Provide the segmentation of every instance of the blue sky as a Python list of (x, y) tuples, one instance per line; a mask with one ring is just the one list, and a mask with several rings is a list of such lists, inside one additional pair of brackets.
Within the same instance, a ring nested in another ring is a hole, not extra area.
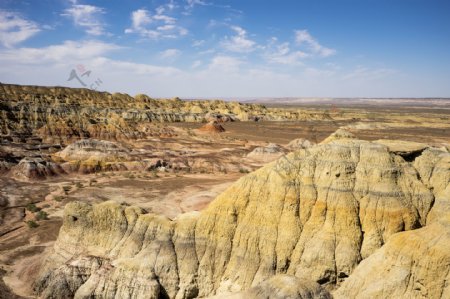
[[(39, 1), (1, 0), (0, 8), (0, 81), (7, 83), (69, 86), (90, 88), (131, 94), (144, 93), (157, 97), (313, 97), (450, 97), (450, 1), (418, 0), (317, 0), (301, 1), (244, 0), (238, 1), (186, 0), (126, 0), (43, 0)], [(79, 79), (68, 80), (73, 69)]]

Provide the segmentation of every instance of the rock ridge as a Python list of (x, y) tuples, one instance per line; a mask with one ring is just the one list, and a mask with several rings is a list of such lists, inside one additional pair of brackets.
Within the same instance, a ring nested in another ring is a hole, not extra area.
[[(146, 214), (141, 208), (124, 206), (111, 202), (94, 205), (77, 202), (67, 204), (64, 214), (64, 222), (52, 254), (48, 257), (36, 286), (36, 292), (43, 298), (73, 297), (78, 298), (102, 297), (115, 298), (193, 298), (243, 291), (259, 286), (257, 293), (269, 288), (272, 282), (263, 283), (278, 274), (288, 275), (318, 283), (330, 290), (337, 289), (336, 296), (354, 298), (371, 293), (364, 293), (363, 288), (374, 281), (353, 274), (370, 272), (396, 262), (392, 244), (413, 242), (398, 236), (424, 234), (438, 223), (445, 226), (444, 234), (448, 234), (447, 222), (441, 219), (449, 219), (449, 154), (436, 149), (427, 149), (411, 163), (391, 151), (385, 145), (356, 139), (352, 136), (340, 132), (324, 143), (293, 152), (240, 179), (216, 199), (202, 212), (184, 214), (173, 220), (154, 214)], [(397, 287), (396, 280), (373, 293), (377, 296)], [(441, 250), (437, 260), (448, 260), (450, 251)], [(432, 297), (439, 291), (448, 292), (448, 286), (440, 285)], [(394, 257), (381, 262), (383, 254)], [(444, 263), (441, 268), (448, 271), (449, 265)], [(430, 287), (431, 281), (425, 280), (425, 287)], [(418, 256), (412, 255), (411, 260), (417, 260)]]

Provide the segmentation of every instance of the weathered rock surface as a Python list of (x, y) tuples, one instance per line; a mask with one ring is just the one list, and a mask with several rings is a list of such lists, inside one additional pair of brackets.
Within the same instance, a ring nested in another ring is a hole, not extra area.
[(11, 168), (12, 176), (17, 179), (22, 180), (39, 179), (43, 179), (54, 176), (65, 174), (65, 172), (61, 166), (54, 162), (50, 160), (45, 160), (40, 157), (28, 157), (22, 159), (19, 163)]
[(248, 154), (247, 153), (247, 157), (252, 159), (263, 160), (267, 162), (273, 161), (274, 160), (285, 154), (285, 149), (280, 146), (276, 144), (272, 143), (271, 143), (266, 146), (256, 147), (253, 151)]
[(236, 293), (229, 295), (219, 295), (210, 298), (213, 299), (287, 299), (331, 299), (332, 295), (317, 283), (309, 280), (306, 278), (300, 278), (293, 276), (282, 274), (278, 274), (262, 282), (256, 286), (249, 289), (249, 290)]
[(102, 161), (125, 161), (130, 159), (129, 154), (130, 150), (127, 149), (119, 144), (112, 142), (100, 140), (92, 139), (85, 139), (73, 143), (68, 146), (63, 150), (54, 155), (68, 161), (75, 160), (85, 160), (92, 159)]
[(63, 143), (84, 138), (92, 138), (114, 140), (126, 140), (142, 138), (146, 136), (146, 132), (141, 130), (140, 124), (144, 123), (177, 122), (229, 121), (248, 120), (255, 116), (269, 120), (309, 119), (313, 117), (305, 112), (276, 110), (257, 104), (244, 104), (236, 102), (228, 102), (216, 100), (206, 101), (184, 101), (177, 98), (173, 99), (153, 99), (145, 95), (139, 95), (132, 97), (126, 94), (101, 92), (85, 89), (57, 87), (22, 86), (18, 85), (0, 84), (0, 135), (20, 135), (25, 137), (38, 136), (51, 143)]
[(54, 157), (59, 159), (63, 168), (69, 172), (75, 172), (88, 173), (109, 170), (125, 170), (127, 169), (123, 162), (131, 161), (130, 150), (117, 143), (107, 141), (92, 139), (84, 139), (75, 142), (69, 145), (63, 150), (54, 154)]
[(414, 166), (425, 185), (435, 192), (435, 202), (433, 208), (428, 216), (426, 226), (420, 229), (396, 234), (386, 245), (360, 264), (349, 278), (335, 294), (337, 298), (450, 298), (450, 253), (450, 154), (436, 149), (426, 149), (414, 162)]
[[(113, 298), (156, 298), (163, 295), (172, 298), (193, 298), (252, 289), (255, 294), (264, 294), (277, 286), (279, 282), (289, 278), (270, 278), (278, 274), (305, 277), (331, 289), (338, 287), (346, 280), (336, 295), (351, 298), (363, 294), (368, 285), (381, 285), (373, 288), (374, 295), (381, 294), (391, 286), (395, 288), (408, 279), (399, 279), (395, 272), (380, 274), (374, 266), (387, 270), (399, 263), (409, 265), (413, 278), (423, 284), (431, 298), (438, 298), (438, 293), (448, 294), (448, 286), (444, 283), (449, 271), (448, 229), (442, 221), (442, 213), (448, 210), (448, 153), (432, 149), (426, 150), (411, 163), (392, 152), (384, 145), (358, 140), (346, 132), (337, 132), (324, 143), (289, 154), (240, 179), (200, 213), (186, 214), (173, 221), (161, 216), (145, 213), (137, 207), (126, 207), (110, 202), (92, 206), (85, 203), (70, 203), (66, 206), (63, 225), (53, 253), (49, 256), (35, 289), (44, 298), (86, 298), (94, 296)], [(441, 273), (434, 285), (430, 279), (434, 264)], [(411, 251), (407, 260), (397, 254), (402, 246)], [(297, 293), (322, 290), (308, 285), (304, 288), (300, 285)], [(419, 261), (427, 249), (436, 253), (427, 260)]]
[(211, 133), (220, 133), (225, 132), (225, 130), (222, 125), (220, 125), (218, 121), (212, 120), (214, 121), (211, 121), (199, 128), (198, 131), (202, 132)]
[(315, 143), (303, 138), (297, 138), (288, 143), (286, 147), (290, 150), (293, 151), (301, 149), (305, 149), (310, 147), (314, 145)]

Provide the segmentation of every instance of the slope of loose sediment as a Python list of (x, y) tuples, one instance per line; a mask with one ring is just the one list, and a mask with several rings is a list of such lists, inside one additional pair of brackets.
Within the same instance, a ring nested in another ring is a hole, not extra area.
[(407, 162), (400, 156), (390, 152), (386, 146), (352, 138), (346, 134), (336, 134), (325, 143), (291, 153), (242, 178), (219, 196), (202, 213), (186, 214), (173, 221), (161, 216), (143, 213), (139, 208), (123, 206), (110, 202), (92, 206), (84, 203), (71, 203), (66, 206), (63, 225), (52, 254), (48, 258), (40, 278), (36, 284), (36, 290), (43, 298), (56, 297), (70, 297), (155, 298), (163, 295), (173, 298), (191, 298), (250, 289), (277, 274), (286, 274), (314, 281), (331, 288), (338, 286), (348, 277), (362, 260), (377, 255), (386, 248), (383, 244), (395, 242), (399, 232), (422, 228), (433, 217), (429, 213), (435, 199), (434, 187), (444, 183), (431, 174), (426, 177), (430, 167), (435, 168), (443, 158), (439, 152), (418, 157), (414, 163)]

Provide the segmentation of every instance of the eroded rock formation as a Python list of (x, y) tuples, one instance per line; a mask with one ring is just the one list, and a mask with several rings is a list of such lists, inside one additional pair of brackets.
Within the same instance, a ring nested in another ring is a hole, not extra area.
[(101, 92), (85, 89), (57, 87), (22, 86), (18, 85), (0, 84), (0, 135), (7, 135), (14, 134), (25, 138), (31, 136), (40, 136), (45, 142), (60, 143), (86, 138), (94, 138), (112, 140), (125, 140), (142, 138), (146, 136), (146, 132), (139, 125), (143, 123), (178, 122), (228, 121), (247, 120), (253, 117), (259, 117), (268, 120), (306, 119), (311, 117), (305, 113), (274, 110), (258, 104), (246, 104), (216, 100), (210, 101), (184, 101), (177, 98), (173, 99), (153, 99), (145, 95), (139, 95), (132, 97), (126, 94)]
[(277, 144), (273, 143), (271, 143), (265, 146), (257, 147), (247, 155), (247, 157), (255, 159), (263, 159), (267, 161), (271, 161), (281, 156), (285, 153), (285, 151), (282, 147)]
[(22, 159), (19, 163), (11, 168), (12, 176), (17, 179), (21, 180), (38, 179), (46, 179), (44, 178), (60, 175), (65, 173), (61, 166), (54, 162), (49, 159), (45, 160), (40, 157), (27, 158)]
[[(416, 294), (414, 284), (408, 283), (414, 277), (432, 298), (439, 298), (439, 293), (447, 295), (448, 287), (445, 283), (449, 272), (448, 228), (447, 224), (449, 205), (449, 153), (434, 149), (427, 149), (411, 163), (392, 152), (384, 145), (355, 139), (351, 134), (340, 130), (321, 144), (291, 153), (240, 179), (200, 213), (185, 214), (174, 220), (147, 213), (136, 207), (126, 207), (109, 201), (95, 206), (77, 202), (67, 204), (62, 228), (53, 253), (48, 257), (35, 290), (44, 298), (64, 297), (87, 298), (94, 296), (113, 298), (156, 298), (160, 296), (172, 298), (194, 298), (247, 290), (253, 294), (264, 294), (278, 285), (280, 280), (292, 278), (270, 278), (276, 275), (286, 274), (300, 278), (309, 277), (298, 288), (296, 298), (302, 298), (304, 291), (311, 297), (328, 296), (320, 287), (311, 287), (311, 280), (331, 290), (343, 286), (336, 292), (337, 296), (348, 298), (369, 295), (391, 294), (405, 297)], [(382, 271), (398, 266), (405, 267), (404, 277), (399, 279), (396, 272), (384, 275)], [(429, 279), (434, 264), (441, 273), (436, 283)], [(427, 249), (436, 253), (427, 260), (419, 261)], [(406, 284), (408, 292), (384, 292), (390, 289), (399, 289)]]
[(225, 130), (222, 125), (220, 125), (218, 121), (212, 120), (214, 121), (211, 121), (199, 128), (198, 131), (208, 133), (220, 133), (225, 132)]
[(310, 147), (314, 145), (315, 143), (306, 139), (302, 138), (297, 138), (288, 143), (286, 147), (292, 151), (298, 150), (301, 149), (305, 149)]

